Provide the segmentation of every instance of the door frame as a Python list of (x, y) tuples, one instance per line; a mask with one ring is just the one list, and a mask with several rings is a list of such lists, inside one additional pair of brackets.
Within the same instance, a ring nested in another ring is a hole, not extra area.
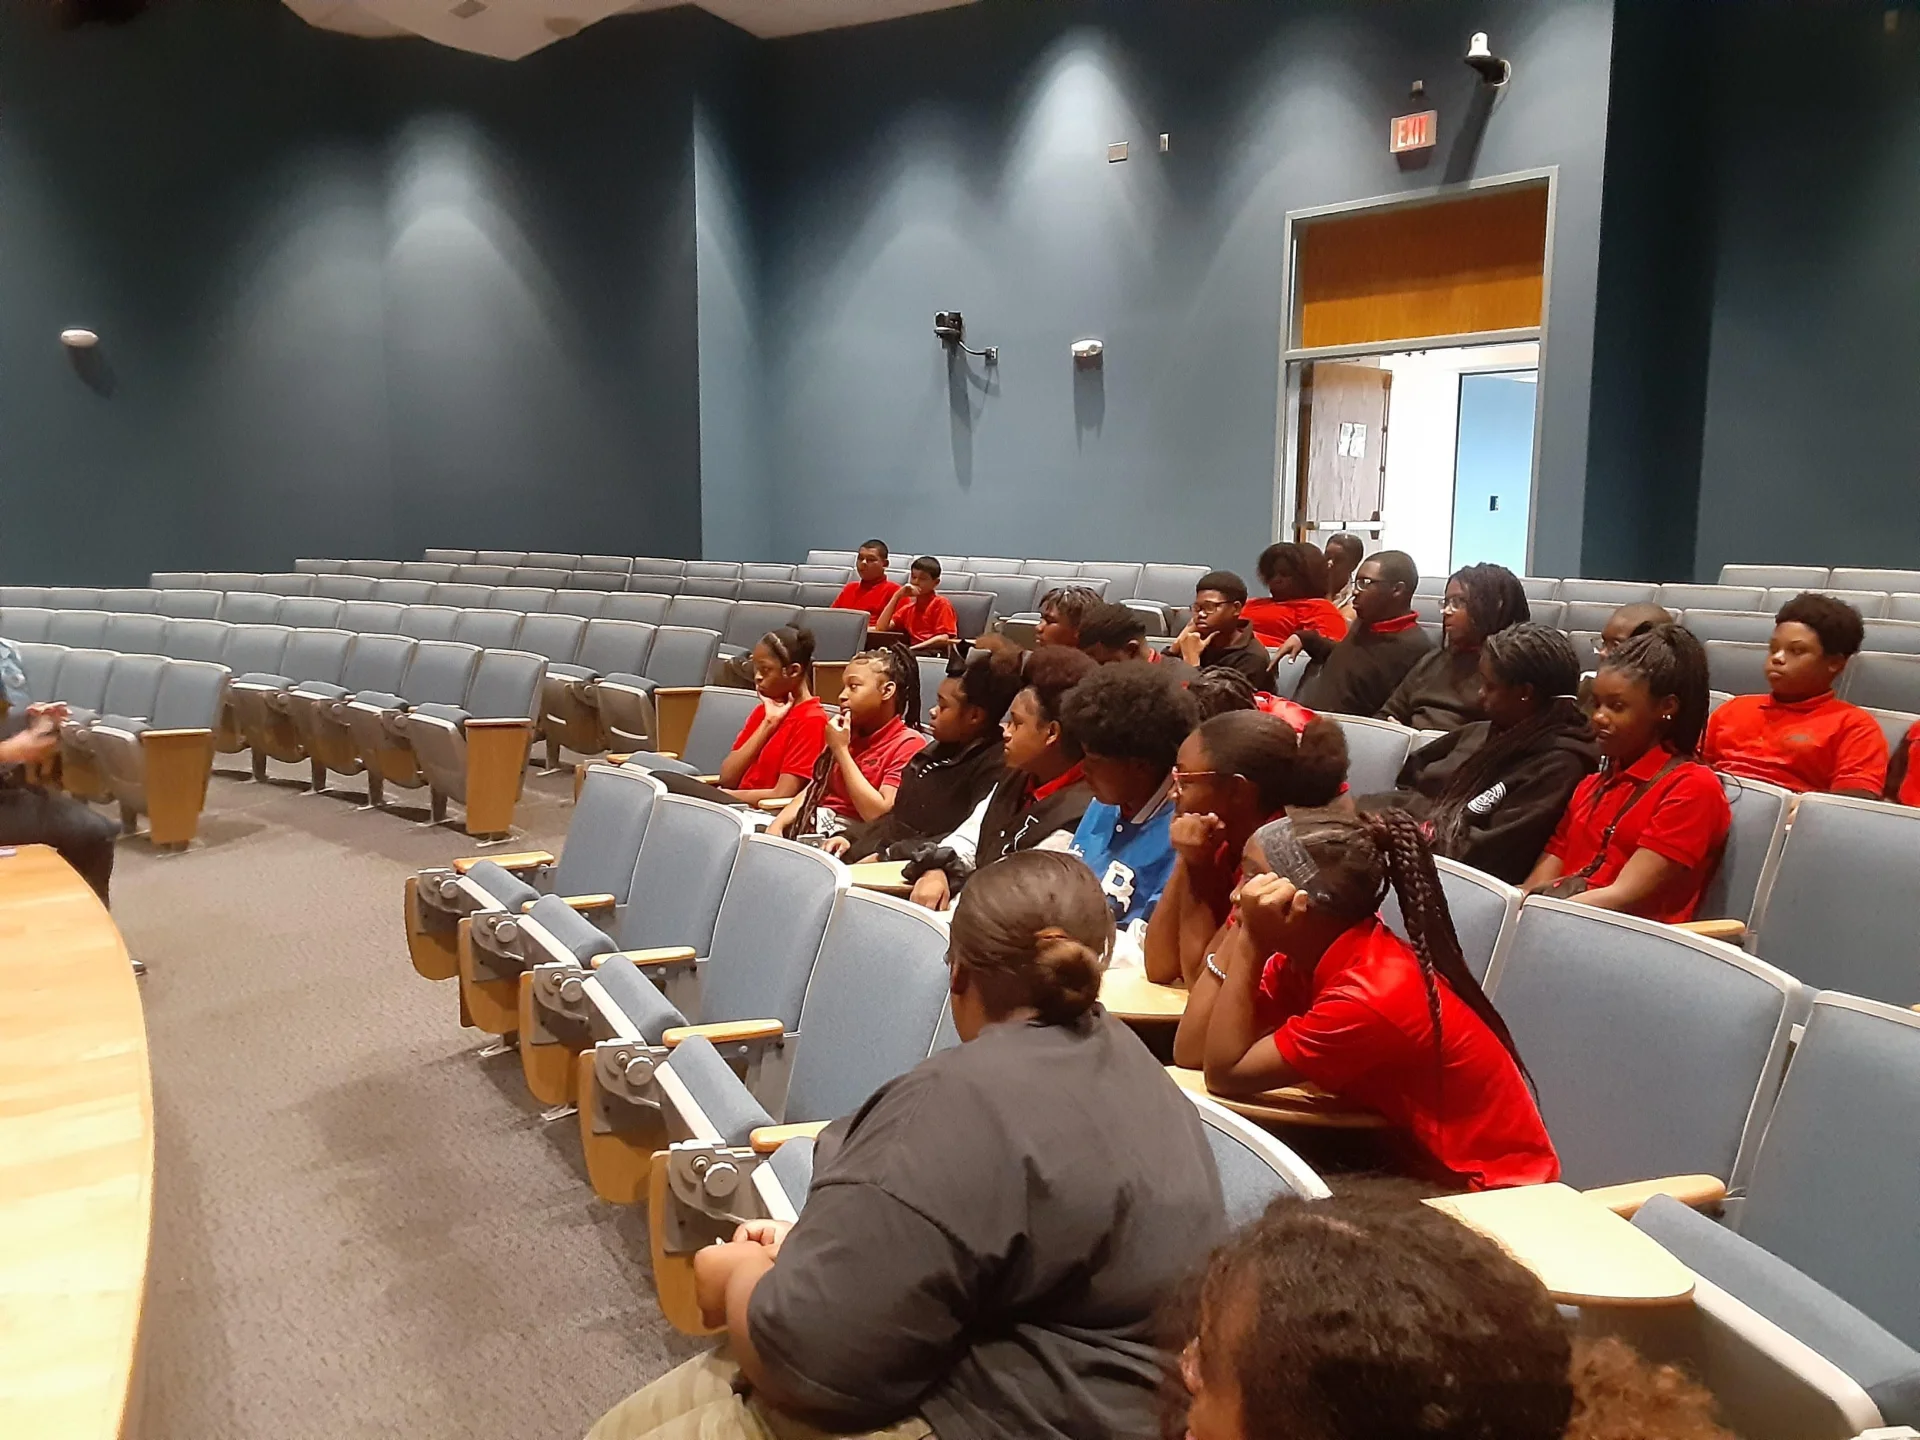
[[(1281, 266), (1283, 309), (1279, 356), (1280, 376), (1270, 532), (1274, 540), (1293, 539), (1298, 483), (1299, 374), (1301, 365), (1316, 360), (1388, 355), (1413, 350), (1534, 341), (1538, 344), (1535, 418), (1526, 551), (1528, 572), (1532, 567), (1539, 510), (1545, 383), (1558, 193), (1558, 164), (1491, 176), (1456, 185), (1437, 186), (1285, 212)], [(1294, 343), (1300, 332), (1300, 301), (1296, 290), (1298, 230), (1305, 222), (1363, 211), (1382, 212), (1440, 203), (1470, 193), (1538, 185), (1544, 181), (1547, 194), (1540, 325), (1525, 327), (1334, 346), (1303, 347)]]

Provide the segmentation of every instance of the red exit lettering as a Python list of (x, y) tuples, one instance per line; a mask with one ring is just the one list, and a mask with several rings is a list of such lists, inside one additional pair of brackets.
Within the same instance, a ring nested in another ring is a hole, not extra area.
[(1393, 117), (1390, 129), (1390, 152), (1395, 154), (1435, 146), (1437, 137), (1437, 110), (1428, 111)]

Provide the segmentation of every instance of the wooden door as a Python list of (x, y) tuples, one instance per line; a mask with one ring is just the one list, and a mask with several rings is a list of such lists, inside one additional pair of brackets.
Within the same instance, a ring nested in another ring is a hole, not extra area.
[(1296, 539), (1321, 544), (1333, 533), (1350, 530), (1377, 547), (1381, 530), (1391, 372), (1375, 366), (1323, 361), (1306, 366), (1301, 381)]

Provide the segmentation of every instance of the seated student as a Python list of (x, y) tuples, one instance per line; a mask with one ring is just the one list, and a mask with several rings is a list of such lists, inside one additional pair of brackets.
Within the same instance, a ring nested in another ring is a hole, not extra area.
[(869, 614), (871, 624), (877, 624), (880, 616), (901, 587), (887, 576), (886, 569), (889, 559), (888, 547), (882, 540), (872, 539), (861, 544), (856, 557), (856, 579), (847, 584), (833, 602), (833, 608), (863, 610)]
[(1241, 614), (1247, 597), (1245, 583), (1230, 571), (1212, 571), (1197, 581), (1192, 617), (1174, 641), (1173, 649), (1186, 664), (1195, 668), (1222, 667), (1243, 672), (1260, 689), (1270, 686), (1274, 661)]
[(914, 653), (929, 653), (949, 649), (958, 635), (958, 620), (952, 604), (936, 590), (942, 572), (940, 562), (933, 556), (920, 556), (911, 563), (908, 585), (894, 591), (872, 626), (880, 639), (891, 640), (902, 633)]
[(827, 721), (826, 744), (809, 781), (767, 828), (768, 834), (793, 838), (809, 834), (832, 835), (856, 822), (877, 820), (891, 810), (906, 763), (926, 745), (926, 736), (902, 719), (919, 713), (918, 663), (900, 646), (862, 652), (848, 663), (840, 714)]
[[(75, 798), (29, 781), (27, 767), (43, 764), (59, 754), (59, 726), (68, 713), (64, 703), (33, 703), (25, 688), (25, 673), (14, 658), (17, 675), (7, 687), (10, 707), (0, 721), (0, 845), (44, 844), (51, 847), (78, 872), (103, 903), (107, 904), (120, 827), (115, 821)], [(0, 640), (0, 658), (13, 653), (9, 644)], [(135, 960), (135, 973), (145, 973), (145, 965)]]
[(1298, 735), (1315, 718), (1313, 712), (1294, 702), (1257, 689), (1252, 681), (1242, 672), (1221, 667), (1209, 667), (1199, 671), (1186, 681), (1186, 688), (1196, 705), (1200, 722), (1230, 711), (1255, 710), (1284, 719)]
[(1530, 619), (1530, 607), (1521, 581), (1503, 566), (1484, 564), (1462, 568), (1450, 578), (1442, 599), (1443, 647), (1422, 657), (1405, 676), (1377, 714), (1419, 730), (1451, 730), (1481, 717), (1479, 653), (1483, 640), (1510, 625)]
[(1365, 558), (1356, 573), (1354, 585), (1355, 624), (1337, 644), (1315, 631), (1301, 630), (1280, 647), (1281, 657), (1305, 651), (1314, 665), (1296, 698), (1314, 712), (1374, 716), (1415, 663), (1432, 650), (1432, 642), (1420, 627), (1411, 602), (1420, 577), (1416, 566), (1406, 553), (1389, 549)]
[(1296, 633), (1313, 632), (1331, 643), (1341, 640), (1349, 630), (1346, 618), (1327, 597), (1329, 582), (1326, 555), (1317, 547), (1301, 542), (1282, 542), (1269, 546), (1257, 560), (1257, 574), (1269, 592), (1269, 598), (1256, 598), (1246, 603), (1241, 614), (1265, 646), (1281, 646)]
[(1350, 622), (1353, 617), (1353, 580), (1358, 567), (1365, 555), (1365, 543), (1358, 535), (1342, 532), (1329, 537), (1324, 543), (1328, 572), (1328, 599)]
[[(1433, 1183), (1474, 1190), (1550, 1182), (1560, 1168), (1508, 1028), (1466, 966), (1432, 859), (1415, 821), (1397, 810), (1357, 815), (1300, 811), (1256, 831), (1242, 855), (1246, 874), (1233, 899), (1235, 920), (1197, 978), (1175, 1038), (1176, 1061), (1201, 1044), (1208, 1089), (1225, 1096), (1246, 1096), (1304, 1080), (1385, 1116), (1406, 1146), (1408, 1169)], [(1377, 909), (1391, 882), (1412, 946), (1381, 924)]]
[(1074, 649), (1081, 648), (1080, 625), (1087, 613), (1104, 603), (1091, 587), (1080, 585), (1058, 586), (1041, 597), (1037, 607), (1041, 622), (1037, 630), (1035, 641), (1036, 646), (1062, 646)]
[(1451, 1440), (1734, 1440), (1713, 1419), (1713, 1396), (1671, 1367), (1650, 1365), (1619, 1339), (1574, 1336), (1541, 1282), (1494, 1241), (1414, 1197), (1362, 1182), (1308, 1205), (1282, 1200), (1213, 1253), (1182, 1333), (1192, 1336), (1181, 1358), (1187, 1440), (1379, 1440), (1385, 1436)]
[(815, 640), (810, 630), (785, 626), (764, 635), (751, 652), (755, 688), (762, 698), (761, 713), (749, 717), (719, 770), (718, 785), (734, 801), (756, 806), (760, 801), (793, 797), (805, 786), (826, 743), (827, 716), (821, 703), (811, 692), (810, 679)]
[(1005, 773), (985, 800), (932, 850), (908, 863), (905, 874), (912, 883), (911, 899), (931, 909), (944, 910), (974, 871), (1021, 849), (1067, 849), (1093, 794), (1084, 774), (1080, 752), (1066, 734), (1060, 718), (1062, 700), (1073, 687), (1100, 667), (1077, 649), (1048, 644), (1024, 656), (1023, 687), (1009, 706), (1004, 726)]
[(712, 1325), (724, 1327), (726, 1347), (688, 1362), (606, 1413), (588, 1440), (739, 1440), (881, 1431), (896, 1440), (928, 1436), (1089, 1437), (1154, 1435), (1173, 1356), (1164, 1350), (1163, 1310), (1226, 1232), (1220, 1185), (1199, 1115), (1136, 1036), (1096, 1003), (1114, 926), (1097, 885), (1070, 856), (1025, 851), (980, 870), (955, 908), (950, 952), (952, 1021), (962, 1044), (940, 1050), (829, 1127), (818, 1140), (812, 1186), (797, 1222), (751, 1221), (732, 1242), (703, 1248), (695, 1260), (696, 1297)]
[(1078, 629), (1080, 640), (1079, 648), (1102, 666), (1137, 661), (1164, 667), (1166, 673), (1184, 681), (1194, 673), (1193, 668), (1180, 659), (1157, 650), (1146, 643), (1146, 620), (1141, 613), (1124, 605), (1103, 602), (1092, 607), (1081, 618)]
[(1415, 750), (1404, 764), (1391, 794), (1360, 798), (1361, 809), (1397, 806), (1424, 823), (1433, 851), (1518, 885), (1530, 874), (1580, 781), (1597, 769), (1600, 752), (1574, 695), (1579, 676), (1578, 660), (1569, 637), (1553, 627), (1527, 622), (1495, 632), (1482, 646), (1479, 662), (1484, 720), (1470, 722)]
[(1706, 659), (1699, 641), (1681, 626), (1665, 625), (1624, 642), (1595, 674), (1592, 725), (1602, 757), (1601, 770), (1580, 782), (1550, 842), (1522, 888), (1672, 924), (1691, 920), (1721, 854), (1731, 822), (1730, 809), (1717, 776), (1694, 758), (1709, 708)]
[(1168, 832), (1176, 857), (1164, 891), (1150, 919), (1144, 943), (1144, 968), (1149, 981), (1192, 984), (1228, 919), (1245, 844), (1254, 831), (1292, 806), (1324, 807), (1336, 798), (1348, 767), (1344, 733), (1333, 720), (1315, 720), (1299, 735), (1285, 720), (1250, 708), (1208, 718), (1181, 744), (1174, 771), (1175, 813)]
[(975, 650), (965, 661), (953, 660), (938, 689), (929, 724), (932, 742), (912, 757), (902, 772), (893, 809), (877, 820), (858, 824), (824, 844), (829, 853), (855, 859), (903, 859), (936, 843), (983, 803), (1004, 774), (1002, 719), (1023, 682), (1017, 655)]
[(1766, 665), (1768, 695), (1739, 695), (1726, 701), (1708, 717), (1700, 758), (1716, 771), (1775, 784), (1796, 792), (1819, 791), (1872, 799), (1881, 799), (1888, 763), (1887, 742), (1876, 720), (1863, 709), (1836, 698), (1833, 687), (1865, 638), (1860, 613), (1842, 600), (1815, 593), (1801, 593), (1778, 610)]
[[(1596, 645), (1597, 658), (1602, 661), (1626, 640), (1650, 630), (1659, 625), (1677, 623), (1676, 617), (1662, 606), (1651, 602), (1634, 602), (1617, 607), (1609, 616), (1603, 627)], [(1583, 675), (1577, 697), (1583, 713), (1591, 713), (1591, 677)]]
[(1072, 849), (1096, 875), (1121, 927), (1144, 923), (1158, 901), (1175, 861), (1168, 833), (1173, 812), (1172, 769), (1182, 743), (1195, 726), (1194, 702), (1171, 676), (1146, 664), (1108, 664), (1076, 685), (1063, 701), (1061, 718), (1068, 738), (1082, 753), (1085, 776), (1095, 796), (1075, 832)]
[(1903, 805), (1920, 807), (1920, 764), (1916, 764), (1916, 751), (1920, 751), (1920, 722), (1916, 722), (1907, 732), (1891, 756), (1883, 798)]

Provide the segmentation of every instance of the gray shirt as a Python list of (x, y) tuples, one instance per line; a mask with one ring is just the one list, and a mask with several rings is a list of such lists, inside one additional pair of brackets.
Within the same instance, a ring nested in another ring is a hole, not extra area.
[(1156, 1436), (1166, 1357), (1158, 1347), (1157, 1312), (1226, 1231), (1220, 1187), (1199, 1115), (1136, 1036), (1100, 1008), (1075, 1027), (995, 1024), (974, 1041), (931, 1057), (824, 1133), (805, 1210), (750, 1302), (751, 1339), (784, 1395), (798, 1402), (809, 1419), (840, 1429), (878, 1428), (918, 1411), (940, 1439)]

